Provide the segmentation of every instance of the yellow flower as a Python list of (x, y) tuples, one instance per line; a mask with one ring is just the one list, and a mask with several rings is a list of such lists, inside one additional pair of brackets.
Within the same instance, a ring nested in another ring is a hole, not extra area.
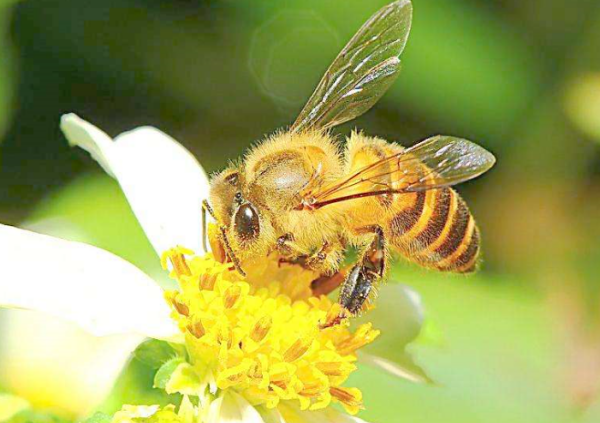
[(244, 278), (229, 265), (216, 262), (211, 255), (187, 257), (192, 251), (176, 248), (164, 254), (163, 265), (170, 261), (173, 266), (172, 276), (179, 282), (181, 290), (167, 292), (166, 296), (172, 306), (173, 316), (184, 335), (190, 362), (180, 364), (167, 387), (168, 393), (196, 394), (204, 404), (227, 390), (235, 391), (252, 405), (273, 409), (284, 403), (303, 410), (317, 410), (326, 408), (333, 402), (338, 402), (352, 415), (362, 407), (362, 392), (356, 388), (343, 386), (356, 367), (356, 351), (376, 338), (380, 334), (368, 322), (351, 331), (348, 323), (326, 327), (340, 312), (339, 305), (324, 296), (313, 298), (310, 285), (317, 275), (298, 266), (279, 263), (273, 258), (247, 265), (248, 276)]
[[(360, 422), (358, 418), (338, 411), (330, 404), (338, 403), (352, 414), (362, 408), (362, 392), (346, 384), (348, 376), (356, 369), (357, 350), (365, 348), (358, 358), (363, 362), (401, 377), (422, 380), (423, 376), (411, 366), (402, 348), (419, 334), (423, 316), (418, 295), (400, 284), (383, 286), (377, 309), (368, 313), (368, 319), (379, 317), (378, 324), (387, 326), (377, 343), (369, 344), (379, 333), (366, 323), (353, 330), (343, 324), (325, 329), (323, 325), (339, 313), (338, 306), (325, 297), (314, 298), (309, 285), (318, 275), (301, 268), (263, 259), (246, 267), (250, 274), (245, 279), (210, 257), (184, 257), (190, 251), (175, 249), (163, 257), (173, 262), (173, 276), (180, 281), (181, 291), (165, 294), (155, 280), (128, 262), (106, 251), (82, 243), (68, 241), (0, 224), (0, 254), (7, 265), (0, 268), (0, 307), (27, 309), (52, 315), (77, 325), (94, 336), (123, 341), (119, 348), (125, 352), (145, 337), (183, 344), (186, 352), (169, 372), (163, 388), (170, 392), (179, 392), (187, 398), (177, 411), (173, 407), (125, 408), (113, 418), (123, 421), (152, 418), (158, 421), (193, 421), (198, 423), (243, 422), (263, 423), (320, 422)], [(208, 191), (208, 181), (204, 171), (193, 156), (172, 138), (154, 128), (139, 128), (112, 139), (96, 127), (71, 114), (63, 117), (62, 127), (71, 143), (88, 150), (109, 174), (118, 180), (155, 251), (160, 254), (173, 245), (186, 244), (201, 252), (200, 203)], [(44, 396), (46, 392), (82, 392), (81, 386), (91, 385), (84, 369), (78, 369), (79, 386), (64, 378), (21, 381), (30, 388), (24, 398), (29, 400)], [(82, 416), (102, 400), (103, 388), (86, 401), (65, 397), (71, 404), (46, 404)], [(124, 365), (124, 354), (116, 354), (111, 372), (96, 372), (113, 375)], [(1, 370), (15, 366), (14, 362), (3, 357)], [(47, 327), (35, 325), (31, 330), (44, 331)], [(178, 201), (165, 201), (165, 192)], [(100, 368), (97, 360), (90, 360), (90, 366)], [(387, 343), (395, 348), (376, 349)]]

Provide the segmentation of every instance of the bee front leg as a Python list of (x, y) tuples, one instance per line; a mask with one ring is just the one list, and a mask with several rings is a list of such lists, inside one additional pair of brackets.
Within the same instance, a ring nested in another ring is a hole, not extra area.
[(298, 264), (304, 266), (308, 257), (308, 255), (300, 250), (295, 243), (294, 237), (292, 233), (287, 233), (277, 238), (277, 250), (281, 256), (280, 263), (285, 263)]
[(386, 242), (382, 228), (378, 226), (365, 228), (366, 231), (373, 233), (373, 239), (363, 252), (359, 261), (351, 270), (348, 274), (342, 286), (339, 297), (339, 302), (346, 312), (352, 315), (356, 315), (360, 313), (373, 291), (377, 283), (384, 275), (386, 268), (386, 255), (387, 247)]

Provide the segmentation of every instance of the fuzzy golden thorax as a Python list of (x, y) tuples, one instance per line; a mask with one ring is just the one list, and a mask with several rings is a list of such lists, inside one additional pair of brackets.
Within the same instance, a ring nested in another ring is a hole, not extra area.
[[(292, 257), (309, 256), (320, 249), (326, 243), (338, 243), (338, 237), (343, 221), (343, 215), (334, 207), (319, 211), (296, 210), (302, 199), (301, 193), (310, 186), (315, 187), (341, 177), (343, 166), (343, 159), (337, 145), (331, 137), (321, 132), (312, 132), (297, 134), (282, 132), (272, 136), (249, 151), (240, 166), (231, 166), (212, 178), (210, 199), (217, 221), (222, 228), (222, 242), (228, 243), (235, 256), (241, 261), (277, 250)], [(341, 256), (339, 252), (326, 267), (331, 268)], [(282, 245), (283, 238), (287, 242)]]

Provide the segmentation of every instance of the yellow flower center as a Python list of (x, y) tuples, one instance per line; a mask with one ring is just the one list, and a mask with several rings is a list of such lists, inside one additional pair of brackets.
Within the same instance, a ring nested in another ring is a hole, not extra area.
[(211, 254), (199, 258), (183, 248), (174, 248), (163, 255), (163, 267), (171, 262), (171, 276), (179, 282), (181, 291), (167, 291), (166, 296), (173, 309), (172, 317), (176, 320), (185, 336), (189, 362), (196, 374), (195, 380), (202, 380), (214, 390), (233, 389), (254, 405), (263, 405), (269, 408), (277, 407), (282, 401), (297, 401), (301, 409), (319, 409), (327, 407), (332, 401), (341, 403), (348, 412), (354, 414), (362, 407), (362, 393), (356, 388), (342, 386), (355, 368), (356, 350), (373, 341), (380, 333), (365, 323), (352, 332), (348, 322), (327, 327), (340, 313), (340, 306), (325, 296), (312, 296), (311, 283), (318, 275), (299, 266), (279, 263), (272, 258), (245, 265), (247, 276), (243, 277), (228, 264), (217, 262)]

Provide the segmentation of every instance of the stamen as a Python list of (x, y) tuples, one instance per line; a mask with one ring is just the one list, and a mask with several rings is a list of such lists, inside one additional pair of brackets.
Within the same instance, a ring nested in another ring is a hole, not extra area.
[(173, 299), (172, 303), (180, 315), (189, 316), (189, 307), (185, 304), (181, 302), (177, 299)]
[(313, 383), (309, 384), (305, 384), (304, 388), (303, 389), (300, 393), (301, 395), (309, 397), (315, 397), (321, 394), (323, 388), (321, 384), (317, 383)]
[(329, 391), (331, 395), (339, 401), (345, 406), (352, 408), (362, 408), (362, 394), (359, 389), (354, 388), (332, 387)]
[(283, 356), (284, 361), (291, 362), (295, 361), (304, 355), (308, 350), (312, 343), (312, 341), (305, 338), (299, 338), (286, 350)]
[(346, 321), (324, 330), (318, 330), (319, 325), (326, 323), (330, 325), (345, 314), (343, 308), (325, 296), (311, 296), (310, 287), (315, 274), (292, 264), (279, 267), (276, 256), (270, 261), (248, 264), (249, 276), (247, 280), (227, 264), (217, 263), (211, 254), (202, 257), (188, 256), (181, 248), (169, 250), (165, 257), (165, 262), (173, 261), (171, 276), (179, 281), (180, 290), (167, 292), (165, 296), (172, 305), (172, 316), (186, 335), (185, 340), (190, 363), (203, 363), (214, 382), (215, 390), (233, 389), (253, 404), (273, 408), (284, 402), (295, 401), (300, 408), (316, 410), (328, 407), (333, 400), (339, 402), (351, 413), (357, 413), (361, 404), (360, 392), (354, 388), (341, 388), (355, 368), (356, 350), (374, 339), (379, 333), (368, 324), (352, 330)]
[(274, 385), (283, 390), (285, 390), (287, 387), (286, 383), (283, 381), (272, 381), (271, 384)]
[(320, 362), (316, 363), (316, 367), (324, 374), (328, 376), (342, 376), (351, 372), (355, 369), (355, 366), (349, 363), (339, 362)]
[(199, 339), (200, 338), (205, 335), (206, 332), (201, 320), (198, 319), (189, 324), (188, 323), (187, 329), (193, 336)]
[(347, 318), (348, 314), (347, 310), (342, 307), (339, 303), (335, 303), (330, 309), (327, 314), (324, 322), (320, 326), (321, 329), (325, 329), (341, 324), (343, 320)]
[(337, 349), (343, 354), (351, 354), (362, 347), (372, 342), (380, 333), (380, 331), (372, 329), (372, 324), (368, 323), (360, 326), (354, 334), (348, 337), (337, 345)]
[(193, 255), (193, 252), (190, 250), (179, 246), (169, 250), (162, 254), (161, 259), (161, 264), (164, 270), (168, 268), (167, 263), (169, 261), (172, 263), (173, 271), (178, 278), (182, 276), (190, 276), (191, 272), (186, 259), (184, 255)]
[(187, 276), (191, 275), (191, 273), (186, 260), (183, 254), (171, 255), (170, 260), (173, 266), (173, 268), (178, 277), (183, 275)]
[(213, 290), (217, 277), (215, 274), (202, 274), (199, 279), (199, 286), (200, 290)]
[(232, 346), (233, 342), (233, 332), (231, 328), (229, 327), (225, 327), (227, 328), (222, 328), (220, 332), (219, 331), (218, 339), (217, 339), (220, 345), (226, 344), (226, 345), (229, 350)]
[(255, 325), (250, 335), (253, 341), (257, 342), (257, 343), (261, 341), (265, 338), (272, 326), (272, 318), (269, 316), (265, 316), (258, 320)]
[(233, 308), (239, 298), (241, 294), (241, 288), (237, 285), (232, 285), (225, 290), (223, 301), (224, 307), (227, 309)]

